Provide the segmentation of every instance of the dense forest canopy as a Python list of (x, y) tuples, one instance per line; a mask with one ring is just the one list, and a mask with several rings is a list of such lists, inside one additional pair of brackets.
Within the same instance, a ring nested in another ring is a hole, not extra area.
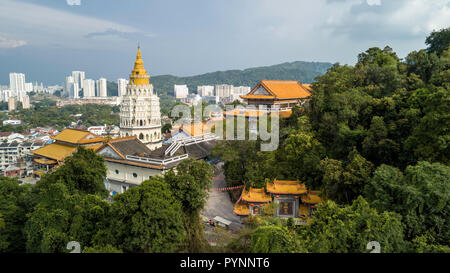
[[(388, 46), (382, 49), (373, 47), (358, 55), (358, 61), (354, 66), (335, 64), (323, 75), (318, 76), (313, 84), (312, 98), (307, 109), (294, 109), (292, 116), (281, 123), (279, 148), (273, 152), (261, 152), (257, 141), (224, 141), (212, 153), (225, 161), (226, 179), (230, 185), (243, 184), (247, 186), (263, 187), (266, 181), (274, 178), (294, 180), (298, 179), (306, 184), (308, 188), (322, 191), (322, 196), (329, 202), (318, 208), (312, 226), (291, 229), (292, 234), (286, 233), (286, 240), (292, 240), (301, 233), (297, 251), (330, 252), (361, 252), (363, 240), (348, 250), (346, 246), (353, 244), (358, 232), (367, 232), (368, 225), (361, 230), (337, 230), (331, 209), (337, 212), (338, 208), (353, 213), (361, 206), (366, 206), (391, 222), (391, 235), (396, 239), (383, 247), (385, 251), (398, 252), (449, 252), (450, 232), (449, 225), (450, 195), (450, 29), (432, 32), (426, 40), (427, 48), (412, 52), (403, 60)], [(329, 217), (317, 231), (312, 231), (319, 220), (317, 215)], [(347, 231), (353, 236), (342, 238), (337, 235)], [(381, 234), (389, 231), (373, 231)], [(254, 234), (260, 234), (257, 227)], [(283, 251), (293, 251), (288, 247)], [(274, 225), (269, 221), (264, 224)]]

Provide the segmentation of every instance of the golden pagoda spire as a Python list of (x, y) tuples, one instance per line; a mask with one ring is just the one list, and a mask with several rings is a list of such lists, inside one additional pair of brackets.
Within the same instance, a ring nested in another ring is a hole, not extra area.
[(141, 45), (138, 45), (138, 49), (136, 59), (134, 66), (134, 68), (131, 73), (130, 78), (130, 82), (131, 84), (140, 85), (148, 85), (150, 76), (148, 75), (146, 70), (145, 69), (141, 53), (140, 46)]

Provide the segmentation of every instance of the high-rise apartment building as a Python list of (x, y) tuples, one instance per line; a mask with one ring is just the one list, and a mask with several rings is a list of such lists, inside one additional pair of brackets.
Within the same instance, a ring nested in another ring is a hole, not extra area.
[(189, 94), (189, 90), (187, 86), (188, 85), (174, 85), (174, 89), (175, 97), (178, 99), (187, 98), (188, 94)]
[(128, 80), (121, 78), (119, 78), (118, 81), (118, 96), (121, 97), (125, 95), (126, 93), (126, 89), (128, 82)]
[(25, 95), (22, 100), (22, 105), (23, 109), (29, 109), (30, 107), (30, 99), (28, 95)]
[(33, 90), (33, 83), (25, 83), (25, 92), (32, 92)]
[(10, 90), (14, 92), (16, 95), (20, 93), (18, 92), (23, 92), (26, 90), (25, 85), (25, 74), (21, 73), (11, 73), (9, 74), (10, 78)]
[(83, 90), (83, 94), (84, 98), (92, 98), (96, 96), (96, 87), (95, 80), (89, 79), (85, 79), (83, 82), (83, 86), (84, 86)]
[(197, 92), (200, 96), (204, 97), (209, 96), (214, 96), (214, 86), (198, 86), (197, 88)]
[(84, 86), (85, 72), (81, 71), (72, 71), (72, 76), (74, 80), (74, 81), (78, 86), (78, 90), (80, 90), (84, 88)]
[(222, 84), (220, 85), (216, 85), (215, 88), (216, 96), (220, 98), (229, 97), (233, 92), (234, 86), (232, 85)]
[(107, 82), (106, 78), (100, 78), (99, 81), (99, 96), (102, 97), (107, 97)]
[(16, 108), (16, 98), (14, 97), (9, 97), (8, 100), (8, 110), (10, 111), (14, 111)]

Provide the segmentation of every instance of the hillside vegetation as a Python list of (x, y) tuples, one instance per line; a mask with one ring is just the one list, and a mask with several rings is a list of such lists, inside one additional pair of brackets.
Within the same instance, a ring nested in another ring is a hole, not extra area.
[(319, 76), (325, 73), (332, 64), (323, 62), (308, 62), (298, 61), (296, 62), (286, 63), (270, 66), (251, 68), (243, 70), (235, 70), (221, 71), (186, 77), (179, 77), (171, 75), (164, 75), (151, 77), (151, 81), (158, 93), (163, 94), (173, 95), (173, 86), (176, 84), (187, 84), (189, 88), (190, 92), (196, 92), (198, 85), (230, 84), (236, 86), (255, 86), (261, 80), (296, 80), (302, 83), (309, 83), (313, 82), (315, 77)]

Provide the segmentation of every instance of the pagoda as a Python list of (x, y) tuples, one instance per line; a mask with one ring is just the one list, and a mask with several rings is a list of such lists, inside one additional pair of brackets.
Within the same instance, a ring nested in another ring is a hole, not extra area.
[(120, 107), (120, 137), (135, 136), (150, 149), (153, 150), (162, 146), (161, 123), (160, 103), (159, 98), (154, 91), (153, 86), (150, 82), (150, 77), (145, 69), (141, 53), (140, 46), (138, 49), (134, 67), (129, 77), (129, 83), (126, 88), (126, 92), (123, 97)]

